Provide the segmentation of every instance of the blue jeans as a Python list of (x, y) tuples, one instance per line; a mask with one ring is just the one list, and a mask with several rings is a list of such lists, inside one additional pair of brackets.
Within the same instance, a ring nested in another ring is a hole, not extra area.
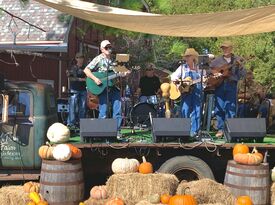
[(223, 82), (220, 86), (216, 88), (215, 93), (215, 112), (217, 119), (217, 126), (218, 130), (223, 130), (224, 128), (224, 121), (229, 118), (233, 118), (236, 116), (237, 88), (237, 82)]
[(70, 126), (79, 124), (79, 119), (81, 118), (85, 118), (86, 116), (86, 111), (87, 91), (85, 90), (81, 91), (71, 90), (71, 93), (74, 93), (70, 96), (69, 101), (69, 115), (67, 121), (67, 125)]
[(201, 110), (201, 102), (202, 98), (201, 93), (201, 89), (197, 87), (194, 87), (193, 91), (190, 93), (182, 97), (182, 106), (181, 113), (183, 118), (191, 118), (191, 128), (190, 135), (193, 136), (197, 134), (200, 128)]
[[(117, 88), (111, 87), (110, 89), (109, 87), (109, 92), (108, 99), (109, 97), (110, 107), (112, 104), (112, 110), (113, 112), (112, 117), (117, 120), (117, 125), (119, 130), (120, 128), (122, 119), (121, 114), (121, 105), (120, 92)], [(99, 118), (101, 118), (103, 119), (108, 117), (107, 114), (108, 109), (107, 105), (107, 91), (106, 89), (98, 96), (99, 98)]]

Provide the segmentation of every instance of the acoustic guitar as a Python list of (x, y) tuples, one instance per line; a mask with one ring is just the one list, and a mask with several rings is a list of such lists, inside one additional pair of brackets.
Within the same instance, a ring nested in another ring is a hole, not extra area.
[(208, 77), (207, 85), (206, 86), (206, 90), (213, 90), (222, 84), (223, 81), (228, 78), (232, 75), (232, 67), (236, 65), (238, 66), (242, 65), (241, 61), (237, 60), (232, 64), (225, 64), (221, 66), (216, 68), (212, 68), (211, 71), (212, 74)]
[[(194, 85), (201, 82), (201, 78), (194, 80), (188, 80), (188, 77), (182, 80), (175, 81), (170, 83), (170, 98), (171, 100), (175, 100), (179, 98), (182, 94), (183, 93), (188, 94), (191, 90), (192, 85)], [(204, 82), (207, 79), (203, 79)]]
[(107, 72), (93, 72), (93, 73), (97, 78), (101, 80), (102, 83), (99, 85), (98, 85), (90, 78), (86, 78), (86, 83), (88, 91), (95, 95), (98, 95), (102, 93), (107, 86), (107, 85), (110, 87), (114, 86), (115, 84), (113, 80), (114, 79), (125, 75), (125, 73), (121, 73), (109, 72), (107, 78)]

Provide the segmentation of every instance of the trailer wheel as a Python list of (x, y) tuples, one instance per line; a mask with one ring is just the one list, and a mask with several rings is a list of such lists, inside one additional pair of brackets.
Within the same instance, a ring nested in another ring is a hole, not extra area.
[(178, 156), (170, 159), (163, 163), (159, 169), (158, 172), (162, 173), (166, 173), (175, 174), (179, 180), (179, 181), (184, 180), (190, 181), (205, 178), (215, 179), (211, 169), (210, 168), (204, 161), (196, 157), (192, 156)]

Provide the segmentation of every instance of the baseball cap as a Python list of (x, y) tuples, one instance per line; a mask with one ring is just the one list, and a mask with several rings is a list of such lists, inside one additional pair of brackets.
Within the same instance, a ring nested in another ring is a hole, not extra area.
[(231, 41), (225, 41), (221, 44), (220, 48), (225, 47), (233, 47), (233, 45)]
[(108, 45), (112, 45), (111, 44), (108, 40), (103, 40), (100, 45), (100, 48), (104, 48)]

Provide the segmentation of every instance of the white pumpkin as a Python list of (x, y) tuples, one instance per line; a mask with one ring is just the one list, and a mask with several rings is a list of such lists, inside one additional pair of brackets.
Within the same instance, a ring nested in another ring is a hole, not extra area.
[(54, 147), (53, 151), (53, 155), (54, 159), (58, 160), (59, 161), (65, 161), (69, 160), (72, 154), (71, 150), (69, 146), (65, 144), (60, 144), (55, 147)]
[(51, 141), (49, 142), (58, 143), (64, 143), (68, 141), (70, 137), (70, 132), (69, 128), (61, 123), (53, 123), (49, 128), (47, 132), (47, 138)]
[(133, 173), (138, 171), (138, 168), (140, 164), (138, 160), (134, 159), (122, 158), (118, 158), (114, 160), (112, 164), (112, 171), (116, 174)]

